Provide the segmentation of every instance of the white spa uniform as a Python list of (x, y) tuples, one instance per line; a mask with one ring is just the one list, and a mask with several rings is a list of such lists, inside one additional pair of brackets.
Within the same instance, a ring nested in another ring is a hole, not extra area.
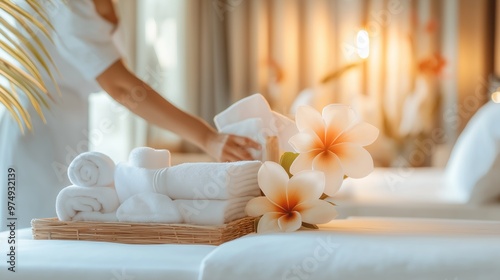
[[(52, 34), (55, 45), (45, 39), (44, 43), (60, 73), (54, 73), (61, 95), (57, 94), (48, 76), (43, 76), (55, 101), (50, 103), (50, 110), (45, 110), (46, 124), (42, 122), (25, 97), (22, 102), (29, 110), (32, 115), (34, 131), (22, 134), (17, 124), (6, 109), (0, 103), (0, 230), (5, 230), (11, 221), (7, 217), (16, 217), (16, 228), (29, 227), (32, 218), (55, 217), (55, 200), (59, 191), (70, 184), (66, 172), (68, 165), (77, 154), (88, 150), (88, 94), (102, 90), (95, 78), (121, 57), (114, 39), (117, 27), (103, 19), (96, 11), (92, 0), (79, 0), (69, 1), (64, 5), (57, 1), (50, 5), (47, 0), (48, 14), (54, 27)], [(7, 176), (9, 167), (15, 168), (15, 209), (11, 216), (8, 210), (8, 185)], [(15, 0), (20, 5), (29, 8), (23, 0)]]

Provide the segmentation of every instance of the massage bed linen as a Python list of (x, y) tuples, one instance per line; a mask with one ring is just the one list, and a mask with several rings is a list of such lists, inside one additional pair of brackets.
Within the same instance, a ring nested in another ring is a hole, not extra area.
[(333, 196), (333, 199), (339, 201), (346, 201), (362, 203), (380, 203), (405, 205), (409, 203), (414, 204), (422, 203), (443, 204), (467, 204), (470, 195), (467, 192), (449, 184), (445, 177), (445, 169), (429, 167), (427, 168), (402, 168), (375, 168), (374, 171), (365, 177), (358, 179), (349, 178), (345, 180), (339, 192)]
[(456, 219), (500, 220), (500, 204), (490, 203), (479, 204), (469, 202), (469, 193), (449, 183), (446, 179), (446, 171), (442, 168), (377, 168), (369, 175), (360, 179), (346, 179), (340, 191), (331, 199), (337, 206), (338, 218), (346, 218), (352, 216), (404, 217)]
[(389, 280), (412, 279), (461, 280), (500, 279), (500, 222), (441, 220), (369, 218), (356, 219), (337, 220), (321, 226), (320, 231), (302, 231), (284, 234), (280, 233), (262, 235), (252, 234), (222, 245), (211, 252), (203, 261), (199, 280), (234, 279), (244, 280), (273, 279), (372, 279)]
[[(309, 230), (290, 233), (251, 234), (218, 246), (198, 245), (131, 245), (102, 242), (47, 240), (32, 240), (29, 229), (17, 231), (16, 273), (9, 272), (7, 261), (0, 262), (0, 279), (58, 279), (107, 279), (119, 280), (130, 279), (197, 279), (201, 280), (222, 279), (382, 279), (450, 279), (498, 279), (500, 272), (500, 222), (458, 220), (361, 217), (336, 220), (320, 226), (319, 230)], [(7, 231), (0, 234), (0, 254), (6, 259)]]
[(0, 279), (21, 280), (39, 279), (44, 280), (86, 280), (90, 279), (99, 280), (166, 279), (193, 280), (198, 278), (200, 264), (204, 257), (215, 248), (215, 246), (203, 245), (133, 245), (103, 242), (48, 240), (32, 240), (31, 229), (22, 229), (17, 232), (16, 273), (7, 270), (9, 265), (6, 261), (7, 247), (7, 232), (0, 233), (0, 253), (2, 261), (0, 263)]

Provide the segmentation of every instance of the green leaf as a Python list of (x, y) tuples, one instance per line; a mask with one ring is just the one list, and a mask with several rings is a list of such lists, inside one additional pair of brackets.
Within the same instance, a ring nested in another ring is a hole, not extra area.
[(280, 164), (285, 170), (288, 174), (290, 178), (293, 176), (290, 172), (290, 167), (295, 159), (298, 157), (299, 153), (287, 152), (286, 152), (281, 156), (279, 164), (280, 162)]

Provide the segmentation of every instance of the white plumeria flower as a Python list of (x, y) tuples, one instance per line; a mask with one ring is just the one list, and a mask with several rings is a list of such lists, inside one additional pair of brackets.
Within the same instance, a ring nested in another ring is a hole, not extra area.
[(319, 199), (323, 193), (325, 181), (323, 173), (311, 170), (298, 173), (290, 179), (288, 175), (282, 166), (270, 161), (266, 161), (260, 168), (258, 174), (258, 183), (265, 196), (258, 197), (249, 201), (246, 207), (246, 211), (249, 216), (262, 216), (258, 224), (257, 233), (274, 232), (289, 232), (298, 230), (301, 226), (303, 222), (311, 224), (316, 224), (329, 222), (336, 217), (336, 211), (333, 205), (323, 200)]
[(354, 111), (350, 106), (338, 104), (332, 104), (325, 107), (321, 114), (313, 108), (308, 106), (299, 107), (296, 114), (296, 123), (299, 133), (290, 138), (289, 142), (299, 155), (294, 161), (290, 168), (291, 175), (304, 170), (316, 170), (324, 172), (326, 179), (325, 194), (332, 196), (340, 189), (344, 175), (354, 178), (361, 178), (373, 171), (373, 160), (370, 154), (362, 147), (373, 143), (378, 136), (379, 130), (371, 124), (359, 121)]

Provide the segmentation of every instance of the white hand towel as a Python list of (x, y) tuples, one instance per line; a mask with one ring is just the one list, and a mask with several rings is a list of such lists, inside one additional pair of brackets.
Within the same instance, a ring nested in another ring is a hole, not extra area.
[[(294, 150), (288, 142), (289, 138), (299, 132), (294, 121), (283, 115), (271, 110), (270, 106), (264, 97), (260, 94), (254, 94), (236, 102), (225, 110), (214, 117), (214, 121), (218, 130), (221, 132), (234, 134), (249, 137), (257, 141), (263, 146), (263, 150), (265, 150), (265, 144), (267, 136), (278, 136), (280, 148), (281, 153)], [(260, 122), (254, 120), (259, 118)]]
[(58, 217), (61, 221), (82, 220), (115, 221), (116, 221), (116, 217), (115, 212), (119, 205), (118, 195), (113, 187), (90, 188), (71, 185), (62, 189), (59, 193), (56, 200), (56, 212)]
[(155, 149), (148, 147), (137, 147), (130, 152), (128, 160), (128, 163), (132, 166), (140, 167), (150, 169), (158, 169), (168, 167), (170, 166), (171, 159), (170, 152), (165, 149)]
[(273, 117), (272, 114), (271, 109), (266, 99), (262, 95), (257, 93), (250, 96), (244, 98), (234, 103), (225, 110), (218, 114), (214, 118), (214, 122), (218, 130), (221, 130), (228, 125), (247, 119), (252, 118), (257, 118), (261, 119), (265, 127), (269, 127), (271, 121)]
[(155, 193), (140, 193), (131, 197), (121, 204), (117, 211), (117, 217), (120, 222), (131, 222), (154, 223), (183, 223), (183, 219), (179, 211), (173, 201), (167, 196)]
[(68, 168), (68, 176), (72, 184), (83, 187), (98, 187), (111, 186), (114, 181), (114, 174), (115, 164), (109, 156), (98, 152), (86, 152), (78, 155), (70, 164)]
[(185, 223), (199, 225), (221, 225), (247, 216), (245, 212), (246, 203), (254, 197), (249, 196), (247, 197), (240, 197), (227, 200), (174, 200), (174, 202), (183, 217)]
[(257, 174), (261, 165), (261, 161), (238, 161), (240, 162), (222, 163), (216, 163), (212, 162), (206, 163), (185, 163), (167, 168), (155, 174), (155, 180), (154, 187), (156, 192), (167, 195), (173, 199), (227, 199), (235, 197), (252, 196), (256, 196), (260, 195), (260, 190), (257, 180)]

